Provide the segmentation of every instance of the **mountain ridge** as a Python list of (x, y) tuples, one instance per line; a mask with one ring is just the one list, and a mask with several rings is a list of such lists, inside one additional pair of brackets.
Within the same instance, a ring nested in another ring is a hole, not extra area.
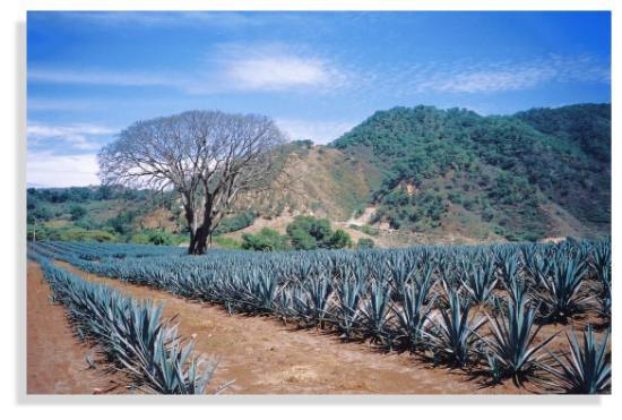
[[(610, 232), (611, 198), (611, 104), (577, 104), (556, 108), (536, 108), (506, 116), (482, 116), (472, 111), (456, 108), (444, 110), (428, 106), (398, 107), (376, 112), (352, 129), (327, 145), (315, 145), (309, 140), (296, 141), (285, 145), (283, 168), (296, 175), (287, 191), (276, 191), (259, 198), (241, 200), (234, 213), (251, 214), (265, 225), (283, 229), (283, 221), (297, 214), (310, 214), (327, 219), (358, 236), (363, 231), (376, 232), (375, 238), (382, 246), (384, 237), (404, 236), (402, 241), (384, 243), (443, 242), (458, 238), (457, 242), (505, 240), (538, 240), (554, 237), (576, 236), (589, 238), (606, 235)], [(182, 234), (183, 228), (172, 197), (166, 204), (138, 205), (131, 200), (149, 200), (144, 197), (128, 199), (125, 208), (143, 208), (131, 218), (129, 231), (139, 231), (147, 226)], [(59, 207), (48, 221), (77, 223), (71, 218), (69, 204)], [(37, 212), (36, 204), (52, 206), (29, 191), (29, 216)], [(93, 227), (104, 228), (111, 214), (98, 219), (95, 211)], [(349, 223), (364, 214), (368, 219), (360, 225)], [(237, 231), (252, 229), (253, 221)]]

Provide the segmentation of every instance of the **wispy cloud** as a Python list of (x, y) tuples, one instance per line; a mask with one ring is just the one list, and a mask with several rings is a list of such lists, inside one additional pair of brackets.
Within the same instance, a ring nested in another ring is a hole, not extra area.
[(313, 59), (306, 59), (294, 56), (281, 55), (275, 56), (259, 57), (244, 59), (230, 63), (226, 75), (234, 82), (239, 89), (246, 90), (280, 90), (294, 87), (326, 85), (331, 79), (330, 69), (322, 61)]
[(183, 74), (171, 73), (120, 72), (101, 69), (71, 69), (33, 68), (28, 71), (28, 82), (37, 83), (114, 86), (127, 87), (143, 87), (156, 86), (174, 88), (189, 94), (205, 94), (235, 92), (262, 92), (309, 89), (322, 94), (346, 86), (350, 75), (332, 60), (302, 49), (280, 44), (224, 44), (216, 47), (198, 67)]
[(45, 187), (57, 187), (78, 186), (95, 185), (99, 184), (99, 180), (97, 176), (98, 166), (95, 154), (57, 155), (50, 152), (29, 152), (27, 162), (27, 184)]
[(207, 77), (205, 81), (211, 82), (212, 86), (206, 86), (208, 90), (218, 86), (229, 86), (232, 90), (245, 91), (277, 91), (312, 88), (316, 92), (328, 89), (337, 89), (346, 85), (348, 78), (347, 72), (333, 59), (319, 55), (303, 46), (298, 46), (281, 43), (226, 43), (218, 46), (215, 51), (206, 61), (207, 67), (213, 69), (212, 74)]
[(423, 66), (415, 67), (411, 70), (404, 70), (401, 78), (408, 80), (406, 86), (417, 92), (433, 91), (451, 93), (490, 93), (530, 89), (550, 82), (563, 83), (583, 83), (587, 82), (604, 83), (610, 83), (610, 68), (607, 61), (590, 56), (570, 56), (552, 55), (545, 57), (522, 61), (437, 63), (433, 66)]
[(97, 141), (103, 136), (109, 136), (118, 132), (118, 130), (107, 127), (89, 124), (53, 125), (36, 123), (32, 122), (28, 124), (27, 133), (29, 143), (29, 147), (35, 147), (58, 150), (61, 149), (79, 151), (92, 151), (101, 147), (101, 140)]

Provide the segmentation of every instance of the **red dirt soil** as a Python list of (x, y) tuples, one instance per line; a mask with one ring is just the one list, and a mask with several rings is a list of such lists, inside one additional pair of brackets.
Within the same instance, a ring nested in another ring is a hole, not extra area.
[(212, 383), (213, 389), (231, 380), (236, 381), (223, 393), (234, 394), (460, 394), (490, 394), (527, 393), (526, 389), (520, 389), (512, 385), (510, 381), (495, 387), (484, 387), (459, 370), (452, 371), (441, 367), (433, 367), (409, 354), (379, 353), (366, 344), (352, 343), (343, 343), (334, 335), (315, 330), (299, 330), (270, 317), (250, 317), (239, 315), (230, 315), (220, 306), (181, 299), (168, 293), (111, 279), (96, 276), (79, 270), (65, 263), (57, 262), (58, 265), (79, 275), (87, 281), (106, 284), (134, 297), (164, 304), (164, 317), (177, 316), (175, 322), (179, 324), (179, 331), (183, 337), (196, 337), (195, 354), (219, 359), (219, 365)]
[[(94, 351), (81, 342), (74, 336), (62, 306), (49, 302), (50, 288), (44, 280), (42, 271), (36, 263), (28, 262), (27, 278), (27, 394), (89, 394), (111, 392), (119, 382), (118, 375), (107, 375), (101, 368), (90, 369), (85, 359), (86, 355), (95, 355)], [(103, 367), (100, 363), (96, 365)]]

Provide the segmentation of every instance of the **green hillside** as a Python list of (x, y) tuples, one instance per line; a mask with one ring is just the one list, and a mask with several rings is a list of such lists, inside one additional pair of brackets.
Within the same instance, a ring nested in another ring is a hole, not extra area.
[[(425, 239), (429, 242), (453, 242), (456, 237), (474, 241), (505, 240), (535, 240), (559, 236), (597, 237), (609, 234), (611, 210), (611, 112), (609, 104), (583, 104), (551, 109), (534, 109), (509, 116), (482, 116), (464, 109), (441, 110), (433, 107), (396, 108), (378, 112), (327, 146), (313, 146), (310, 141), (292, 142), (284, 150), (284, 167), (296, 175), (289, 190), (273, 191), (259, 198), (243, 200), (219, 228), (220, 235), (252, 228), (258, 218), (262, 225), (282, 230), (295, 214), (311, 214), (329, 219), (351, 233), (374, 232), (374, 239), (383, 244), (383, 235), (391, 235), (392, 245), (397, 231), (403, 244)], [(28, 189), (29, 238), (37, 222), (39, 237), (53, 239), (178, 243), (187, 239), (178, 201), (173, 194), (158, 194), (121, 188), (86, 187), (61, 189)]]
[(536, 109), (511, 116), (482, 117), (471, 111), (459, 109), (441, 110), (431, 107), (398, 108), (377, 112), (361, 124), (332, 143), (333, 147), (381, 168), (383, 175), (382, 185), (373, 191), (372, 201), (379, 206), (374, 218), (376, 222), (387, 221), (393, 228), (418, 230), (443, 229), (443, 224), (453, 225), (473, 214), (480, 219), (477, 224), (484, 224), (507, 239), (532, 239), (564, 233), (564, 225), (573, 225), (575, 233), (584, 236), (596, 235), (609, 231), (610, 224), (610, 105), (596, 105), (578, 105), (554, 109)]

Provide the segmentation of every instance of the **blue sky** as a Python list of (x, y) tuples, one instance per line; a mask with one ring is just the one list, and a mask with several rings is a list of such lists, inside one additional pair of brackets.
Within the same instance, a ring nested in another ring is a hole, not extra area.
[(188, 13), (147, 12), (29, 12), (27, 27), (28, 185), (59, 186), (97, 184), (96, 152), (132, 122), (194, 109), (216, 109), (228, 112), (265, 114), (273, 118), (292, 139), (310, 138), (317, 143), (326, 143), (338, 137), (377, 110), (421, 104), (471, 109), (482, 114), (506, 114), (533, 107), (562, 105), (583, 102), (611, 102), (610, 64), (611, 40), (610, 13), (604, 12), (305, 12)]

